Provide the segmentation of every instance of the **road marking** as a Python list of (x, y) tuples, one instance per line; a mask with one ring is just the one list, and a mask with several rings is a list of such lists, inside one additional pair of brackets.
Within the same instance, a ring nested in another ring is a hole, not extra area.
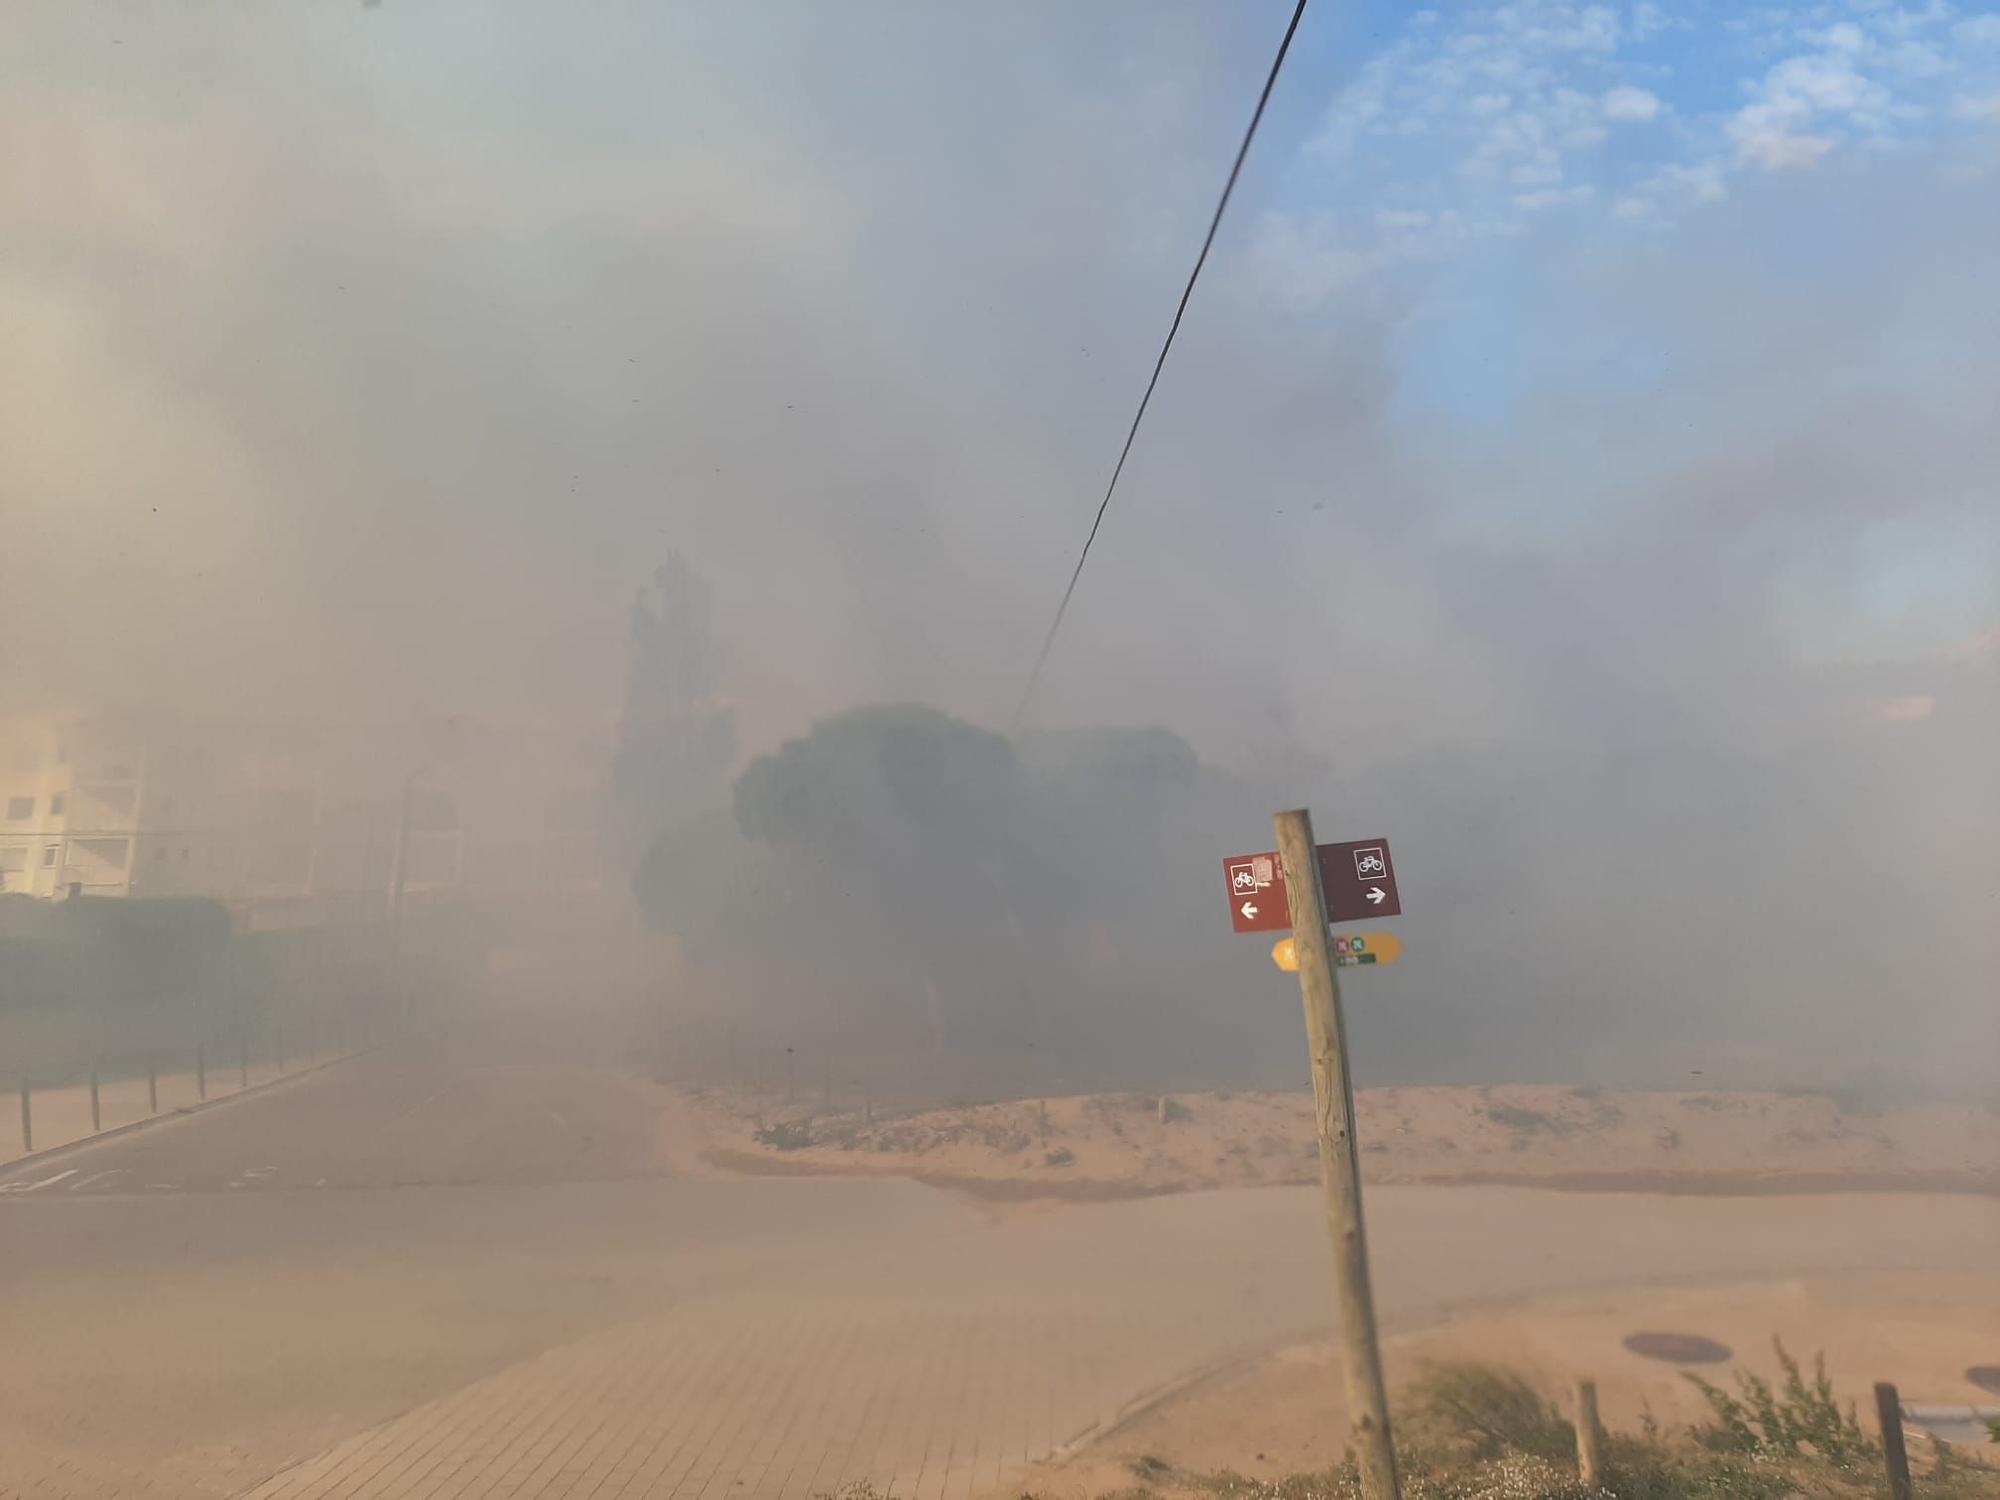
[(128, 1169), (118, 1168), (112, 1168), (96, 1173), (70, 1185), (67, 1191), (75, 1192), (84, 1189), (97, 1182), (125, 1173)]
[(18, 1190), (24, 1192), (34, 1192), (61, 1182), (77, 1174), (77, 1169), (69, 1169), (60, 1173), (32, 1184), (20, 1186)]

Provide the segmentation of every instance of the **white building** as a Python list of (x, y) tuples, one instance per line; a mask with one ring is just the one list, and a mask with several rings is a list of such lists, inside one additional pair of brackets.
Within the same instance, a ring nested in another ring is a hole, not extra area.
[(167, 724), (50, 714), (0, 718), (0, 891), (53, 899), (76, 889), (93, 896), (206, 896), (231, 905), (245, 926), (311, 924), (382, 917), (399, 890), (407, 901), (459, 891), (594, 889), (603, 876), (591, 822), (604, 762), (589, 733), (464, 725), (340, 727), (308, 722)]

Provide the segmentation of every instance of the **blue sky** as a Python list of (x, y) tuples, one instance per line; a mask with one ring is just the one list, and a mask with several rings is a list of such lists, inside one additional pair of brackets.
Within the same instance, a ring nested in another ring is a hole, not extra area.
[[(1528, 461), (1520, 496), (1489, 484), (1461, 518), (1475, 532), (1518, 545), (1561, 545), (1579, 529), (1612, 519), (1637, 487), (1721, 442), (1770, 441), (1835, 404), (1937, 387), (1939, 407), (1982, 352), (1963, 338), (1994, 307), (1990, 296), (1964, 301), (1965, 277), (1992, 222), (1964, 206), (1993, 197), (2000, 150), (2000, 10), (1860, 3), (1795, 6), (1521, 3), (1406, 10), (1378, 5), (1313, 33), (1290, 83), (1322, 100), (1281, 148), (1243, 255), (1264, 292), (1303, 318), (1390, 307), (1397, 413), (1419, 431), (1448, 421), (1455, 442), (1499, 456), (1527, 432), (1554, 442), (1535, 412), (1552, 391), (1627, 412), (1614, 435), (1566, 430), (1561, 461)], [(1938, 506), (1940, 515), (1874, 521), (1800, 541), (1769, 598), (1781, 634), (1812, 662), (1924, 656), (1975, 634), (2000, 614), (2000, 550), (1989, 483), (1973, 471), (1942, 482), (1943, 494), (1886, 497), (1889, 508)], [(1956, 245), (1935, 299), (1884, 289), (1916, 275), (1927, 237)], [(1753, 364), (1768, 340), (1772, 366), (1735, 378), (1711, 368), (1722, 348)]]
[(2000, 119), (2000, 10), (1859, 3), (1805, 6), (1589, 5), (1521, 2), (1427, 10), (1363, 25), (1373, 49), (1359, 64), (1320, 53), (1310, 63), (1354, 74), (1337, 89), (1294, 166), (1293, 205), (1272, 211), (1263, 230), (1274, 269), (1289, 270), (1302, 301), (1333, 295), (1371, 270), (1441, 258), (1482, 242), (1524, 234), (1548, 214), (1569, 214), (1568, 234), (1661, 232), (1761, 175), (1811, 169), (1844, 155), (1987, 137)]

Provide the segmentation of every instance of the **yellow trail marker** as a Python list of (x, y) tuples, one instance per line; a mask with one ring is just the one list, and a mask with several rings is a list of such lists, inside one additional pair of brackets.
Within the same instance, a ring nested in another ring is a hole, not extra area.
[[(1333, 961), (1337, 967), (1394, 964), (1403, 952), (1402, 942), (1393, 932), (1336, 934), (1332, 937)], [(1272, 948), (1272, 958), (1278, 968), (1286, 972), (1297, 972), (1298, 966), (1294, 938), (1287, 936)]]

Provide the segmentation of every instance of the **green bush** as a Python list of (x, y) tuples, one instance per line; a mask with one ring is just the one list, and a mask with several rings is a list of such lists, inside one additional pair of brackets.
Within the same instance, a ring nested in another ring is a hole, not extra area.
[(1839, 1467), (1851, 1467), (1876, 1455), (1876, 1447), (1860, 1428), (1851, 1403), (1844, 1413), (1837, 1404), (1822, 1355), (1816, 1357), (1813, 1379), (1808, 1383), (1797, 1360), (1774, 1338), (1774, 1347), (1785, 1376), (1781, 1388), (1748, 1371), (1736, 1372), (1740, 1398), (1690, 1372), (1684, 1377), (1700, 1390), (1713, 1415), (1713, 1421), (1695, 1430), (1696, 1439), (1711, 1450), (1759, 1455), (1794, 1455), (1808, 1451)]

